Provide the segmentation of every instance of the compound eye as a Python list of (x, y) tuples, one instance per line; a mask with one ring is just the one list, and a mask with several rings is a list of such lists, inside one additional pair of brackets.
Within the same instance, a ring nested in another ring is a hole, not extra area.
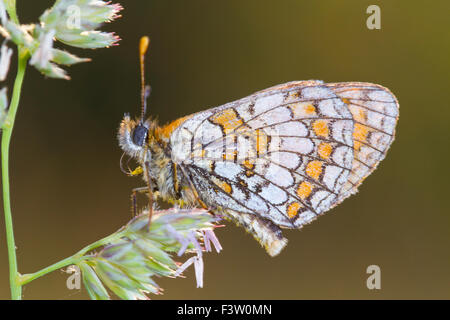
[(134, 129), (132, 136), (133, 143), (138, 146), (143, 146), (144, 142), (148, 132), (148, 130), (144, 125), (140, 124)]

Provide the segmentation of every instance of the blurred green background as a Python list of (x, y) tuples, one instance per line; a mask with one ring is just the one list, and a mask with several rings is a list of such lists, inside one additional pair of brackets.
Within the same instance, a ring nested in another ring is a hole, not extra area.
[[(150, 35), (152, 39), (147, 75), (153, 89), (149, 102), (150, 113), (164, 122), (234, 100), (270, 86), (294, 80), (319, 79), (329, 82), (366, 81), (385, 85), (397, 96), (401, 107), (396, 139), (385, 160), (360, 188), (360, 192), (302, 230), (284, 231), (290, 243), (278, 257), (272, 258), (242, 229), (229, 224), (216, 232), (225, 250), (220, 254), (212, 253), (205, 256), (205, 288), (196, 289), (193, 267), (184, 279), (156, 279), (166, 292), (155, 299), (450, 299), (450, 212), (448, 188), (449, 130), (450, 2), (296, 0), (150, 1), (124, 0), (123, 17), (104, 28), (118, 33), (123, 40), (118, 47), (93, 51), (73, 50), (80, 55), (94, 58), (92, 62), (70, 67), (71, 81), (45, 79), (31, 67), (27, 73), (12, 143), (11, 158), (11, 192), (19, 271), (23, 273), (33, 272), (72, 254), (84, 246), (116, 230), (130, 219), (130, 189), (142, 185), (140, 179), (126, 177), (119, 169), (120, 150), (116, 140), (116, 131), (124, 112), (137, 113), (139, 108), (139, 74), (137, 46), (139, 36)], [(24, 299), (88, 299), (86, 291), (66, 289), (67, 273), (59, 271), (32, 282), (24, 288)], [(3, 217), (0, 218), (0, 298), (9, 299), (8, 269)], [(33, 23), (53, 1), (19, 1), (18, 12), (22, 23)], [(373, 263), (381, 267), (381, 290), (368, 291), (366, 268)], [(381, 6), (381, 30), (368, 30), (366, 9), (371, 3)], [(16, 71), (13, 63), (10, 79)]]

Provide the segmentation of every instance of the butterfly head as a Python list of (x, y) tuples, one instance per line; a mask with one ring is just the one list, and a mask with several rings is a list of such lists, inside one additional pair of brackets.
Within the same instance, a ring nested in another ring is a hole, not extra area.
[(127, 113), (121, 122), (118, 134), (119, 145), (126, 154), (133, 158), (137, 160), (145, 160), (146, 149), (148, 151), (148, 145), (151, 123), (150, 121), (135, 120), (131, 119)]

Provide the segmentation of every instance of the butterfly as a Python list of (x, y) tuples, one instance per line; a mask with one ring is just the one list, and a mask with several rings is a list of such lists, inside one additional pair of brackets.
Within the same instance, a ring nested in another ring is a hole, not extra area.
[[(133, 174), (142, 174), (147, 184), (146, 190), (153, 198), (184, 206), (201, 206), (242, 226), (265, 248), (269, 255), (275, 256), (286, 246), (287, 240), (282, 234), (282, 228), (299, 229), (308, 224), (356, 192), (364, 179), (371, 174), (384, 158), (395, 136), (395, 129), (399, 114), (399, 104), (394, 95), (386, 88), (376, 84), (359, 82), (326, 83), (317, 80), (295, 81), (275, 86), (255, 93), (245, 98), (183, 117), (161, 127), (153, 118), (144, 119), (146, 90), (142, 79), (143, 112), (140, 118), (132, 119), (126, 114), (120, 125), (118, 137), (120, 146), (127, 155), (135, 159), (141, 165)], [(143, 79), (143, 56), (146, 50), (145, 40), (141, 40), (141, 74)]]

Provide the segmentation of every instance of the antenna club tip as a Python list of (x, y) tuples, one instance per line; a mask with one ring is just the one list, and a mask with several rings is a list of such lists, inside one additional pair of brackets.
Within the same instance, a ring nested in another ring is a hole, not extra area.
[(139, 50), (141, 55), (145, 54), (148, 48), (150, 42), (150, 38), (147, 36), (142, 36), (140, 40)]

